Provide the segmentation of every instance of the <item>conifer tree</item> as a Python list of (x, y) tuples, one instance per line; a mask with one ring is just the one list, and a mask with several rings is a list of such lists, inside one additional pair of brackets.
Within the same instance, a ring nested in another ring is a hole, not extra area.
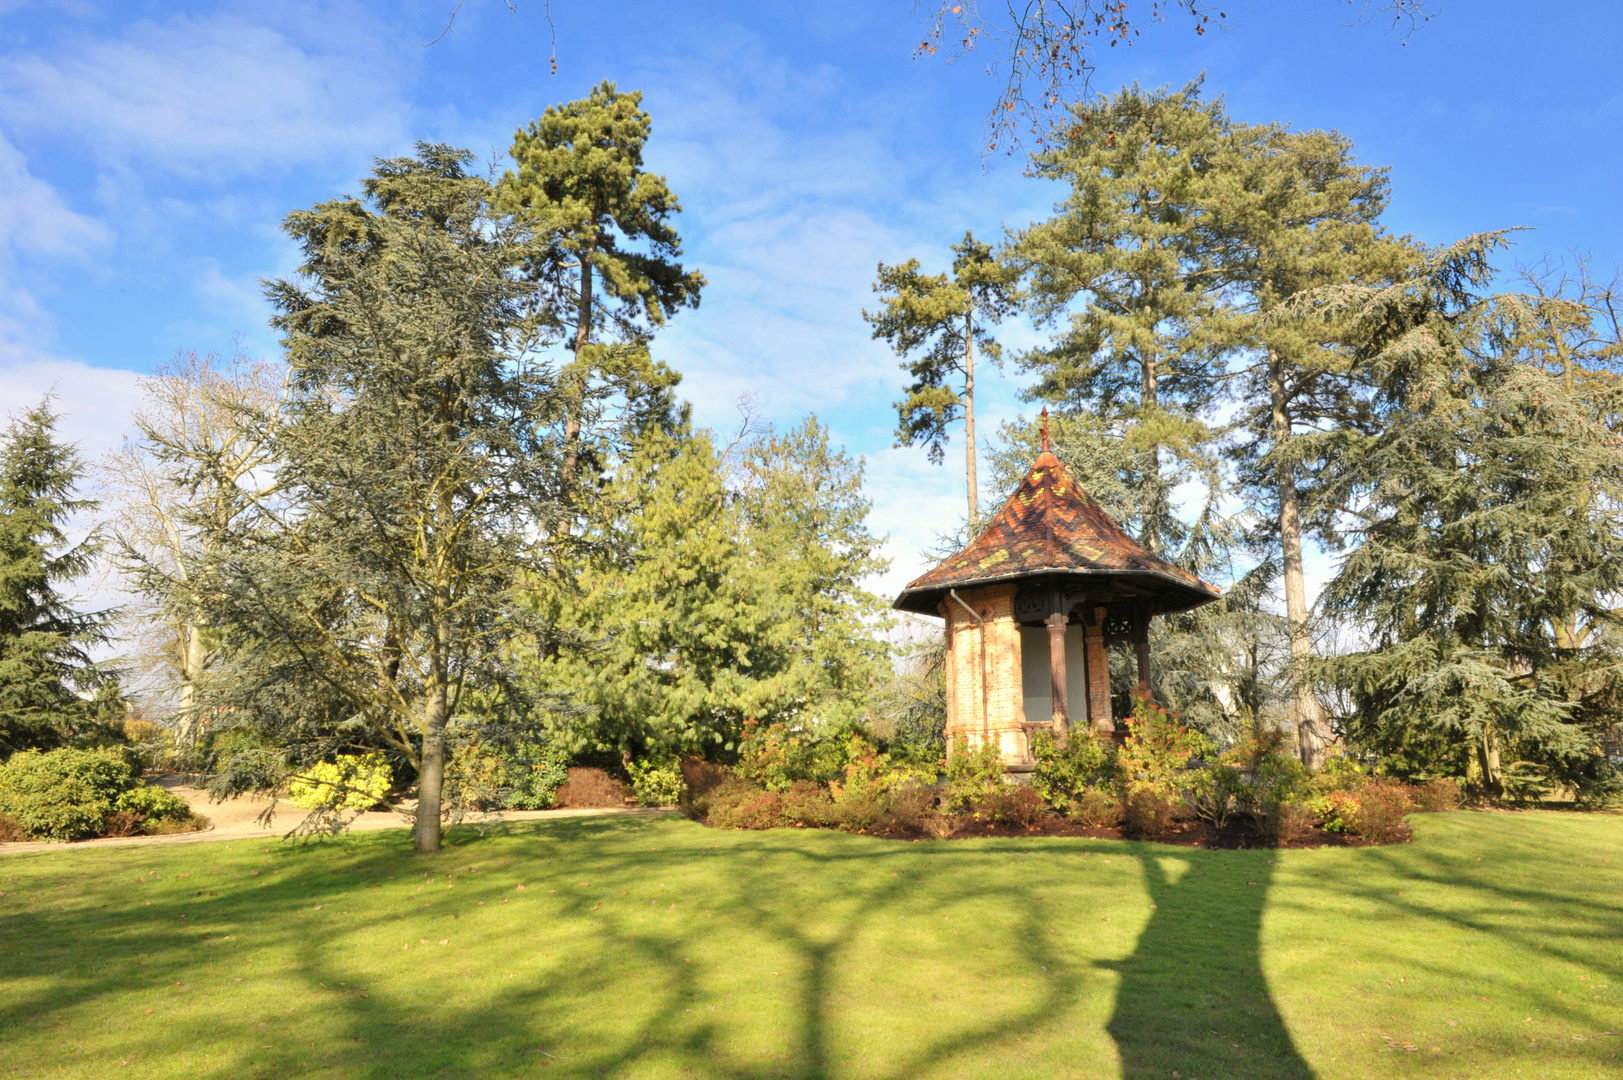
[(228, 761), (219, 778), (220, 789), (266, 786), (292, 768), (335, 752), (386, 745), (417, 777), (416, 850), (439, 850), (447, 742), (480, 693), (498, 693), (509, 675), (508, 638), (527, 623), (514, 591), (522, 574), (538, 572), (530, 545), (539, 526), (560, 516), (557, 446), (548, 434), (563, 405), (551, 371), (537, 357), (544, 300), (522, 270), (536, 243), (526, 229), (493, 212), (490, 184), (465, 172), (471, 154), (441, 145), (419, 144), (415, 157), (381, 160), (363, 183), (364, 199), (339, 198), (290, 215), (283, 226), (302, 248), (299, 278), (268, 283), (292, 379), (290, 397), (269, 437), (282, 494), (219, 526), (198, 515), (195, 525), (219, 530), (194, 595), (232, 663), (207, 683), (210, 700), (270, 751)]
[(48, 398), (20, 416), (13, 416), (0, 442), (0, 755), (8, 756), (17, 750), (54, 745), (92, 719), (94, 709), (78, 692), (98, 690), (108, 683), (107, 675), (93, 663), (88, 650), (106, 641), (109, 612), (75, 612), (60, 588), (87, 573), (97, 550), (96, 534), (72, 544), (64, 531), (72, 515), (95, 509), (94, 501), (73, 497), (82, 469), (75, 449), (57, 440), (56, 420)]
[(606, 80), (586, 98), (548, 108), (540, 118), (516, 132), (510, 153), (517, 167), (504, 173), (497, 186), (498, 205), (548, 241), (529, 259), (529, 271), (547, 292), (554, 328), (562, 333), (575, 359), (559, 373), (567, 395), (565, 414), (565, 475), (571, 479), (577, 474), (583, 427), (590, 427), (589, 408), (609, 392), (636, 407), (639, 398), (651, 394), (658, 402), (679, 376), (650, 358), (646, 347), (653, 332), (680, 308), (698, 306), (704, 275), (682, 267), (680, 238), (672, 222), (682, 207), (663, 177), (643, 169), (643, 152), (653, 126), (639, 92), (623, 93)]
[(1174, 551), (1186, 540), (1186, 529), (1173, 512), (1170, 492), (1193, 469), (1215, 486), (1215, 465), (1207, 449), (1211, 434), (1202, 417), (1220, 390), (1223, 356), (1234, 336), (1220, 266), (1220, 243), (1207, 210), (1212, 194), (1212, 174), (1233, 127), (1220, 102), (1201, 102), (1198, 82), (1175, 92), (1126, 88), (1111, 98), (1074, 106), (1065, 143), (1033, 157), (1032, 175), (1070, 184), (1071, 192), (1052, 217), (1012, 236), (1009, 253), (1024, 277), (1031, 311), (1040, 324), (1058, 324), (1049, 344), (1019, 356), (1019, 365), (1039, 377), (1027, 395), (1065, 410), (1090, 410), (1115, 429), (1140, 459), (1134, 482), (1140, 538), (1152, 551)]
[(1433, 253), (1416, 277), (1386, 287), (1352, 286), (1315, 293), (1307, 303), (1352, 320), (1349, 336), (1370, 372), (1382, 421), (1378, 432), (1344, 439), (1326, 492), (1354, 516), (1353, 547), (1325, 591), (1325, 606), (1364, 631), (1366, 647), (1318, 663), (1320, 677), (1349, 694), (1356, 708), (1346, 720), (1351, 741), (1380, 752), (1397, 770), (1463, 772), (1488, 797), (1563, 789), (1584, 796), (1605, 795), (1623, 785), (1601, 751), (1601, 732), (1616, 721), (1623, 698), (1623, 626), (1614, 600), (1623, 588), (1623, 455), (1612, 425), (1623, 401), (1614, 377), (1567, 379), (1538, 360), (1550, 347), (1547, 330), (1518, 297), (1482, 297), (1478, 290), (1490, 279), (1488, 253), (1503, 240), (1490, 233)]
[[(1245, 305), (1245, 318), (1236, 322), (1230, 392), (1240, 409), (1234, 425), (1241, 435), (1231, 451), (1240, 466), (1239, 479), (1253, 506), (1269, 515), (1260, 533), (1278, 550), (1295, 683), (1291, 706), (1302, 761), (1316, 769), (1329, 733), (1310, 683), (1298, 677), (1313, 648), (1303, 561), (1305, 521), (1303, 484), (1310, 484), (1323, 432), (1367, 428), (1372, 422), (1366, 388), (1349, 352), (1337, 346), (1334, 328), (1320, 321), (1291, 318), (1285, 305), (1293, 297), (1313, 288), (1392, 279), (1402, 274), (1411, 251), (1403, 241), (1385, 236), (1377, 221), (1388, 200), (1386, 171), (1357, 165), (1349, 140), (1333, 132), (1293, 132), (1273, 124), (1239, 128), (1210, 177), (1208, 210), (1222, 239), (1222, 267)], [(1305, 493), (1312, 511), (1312, 490)]]
[[(881, 263), (873, 290), (884, 298), (885, 306), (877, 312), (864, 312), (864, 318), (874, 326), (873, 337), (884, 338), (901, 357), (912, 383), (898, 403), (897, 446), (928, 445), (930, 461), (941, 464), (950, 426), (963, 416), (969, 527), (974, 533), (979, 523), (975, 399), (975, 349), (997, 362), (1002, 350), (987, 328), (1010, 313), (1015, 303), (1015, 272), (995, 258), (992, 249), (968, 233), (955, 246), (951, 275), (922, 275), (917, 258), (892, 266)], [(909, 361), (906, 357), (920, 349), (922, 353)]]
[(588, 517), (587, 551), (575, 588), (533, 588), (525, 591), (543, 623), (554, 628), (564, 647), (522, 650), (525, 681), (533, 695), (564, 694), (574, 705), (555, 719), (576, 744), (629, 756), (649, 749), (697, 754), (732, 748), (747, 718), (838, 728), (860, 720), (884, 671), (884, 647), (875, 635), (883, 604), (861, 584), (884, 565), (876, 555), (880, 540), (867, 532), (860, 466), (829, 446), (827, 432), (811, 418), (788, 433), (761, 432), (738, 451), (735, 467), (726, 471), (708, 434), (651, 428), (627, 456)]

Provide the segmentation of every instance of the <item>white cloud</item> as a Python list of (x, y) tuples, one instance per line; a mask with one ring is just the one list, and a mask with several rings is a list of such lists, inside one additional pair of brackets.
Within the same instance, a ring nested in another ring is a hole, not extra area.
[(132, 23), (117, 39), (75, 35), (45, 53), (14, 53), (0, 60), (0, 114), (11, 128), (77, 137), (102, 162), (123, 163), (133, 158), (182, 175), (234, 174), (309, 163), (357, 146), (384, 147), (401, 137), (405, 112), (396, 82), (401, 63), (375, 31), (335, 12), (324, 41), (341, 43), (343, 51), (301, 46), (288, 33), (229, 14)]
[(62, 415), (57, 429), (61, 439), (76, 444), (87, 463), (116, 447), (130, 427), (130, 414), (139, 396), (138, 376), (135, 372), (94, 367), (79, 361), (59, 359), (16, 346), (0, 346), (0, 400), (7, 415), (23, 412), (48, 394), (54, 395), (53, 409)]
[(102, 223), (71, 210), (52, 186), (31, 174), (25, 156), (0, 134), (0, 249), (49, 257), (83, 257), (110, 239), (110, 232)]

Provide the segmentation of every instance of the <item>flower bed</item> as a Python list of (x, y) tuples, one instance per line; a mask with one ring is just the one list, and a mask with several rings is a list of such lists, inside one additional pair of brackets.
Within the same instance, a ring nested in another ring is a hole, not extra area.
[(993, 746), (976, 750), (961, 742), (944, 763), (893, 758), (857, 733), (822, 741), (777, 725), (748, 729), (736, 768), (685, 762), (688, 815), (718, 828), (832, 828), (900, 839), (1049, 835), (1145, 839), (1192, 846), (1233, 848), (1384, 844), (1409, 840), (1408, 813), (1457, 807), (1460, 790), (1449, 780), (1415, 786), (1365, 772), (1349, 759), (1337, 756), (1321, 773), (1310, 774), (1283, 749), (1279, 733), (1262, 733), (1224, 751), (1150, 702), (1140, 702), (1119, 747), (1081, 731), (1062, 742), (1041, 731), (1032, 739), (1036, 767), (1026, 784), (1011, 782)]

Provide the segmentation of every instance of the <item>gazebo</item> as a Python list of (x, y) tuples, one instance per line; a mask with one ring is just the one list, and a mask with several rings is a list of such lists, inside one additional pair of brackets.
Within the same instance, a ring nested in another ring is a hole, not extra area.
[(1034, 765), (1028, 737), (1046, 726), (1063, 738), (1074, 718), (1105, 737), (1114, 737), (1107, 645), (1121, 640), (1136, 645), (1140, 691), (1150, 692), (1149, 620), (1154, 616), (1185, 611), (1220, 598), (1220, 590), (1154, 554), (1126, 534), (1079, 485), (1049, 448), (1046, 409), (1042, 421), (1042, 447), (1015, 493), (967, 547), (908, 585), (893, 603), (895, 609), (945, 619), (948, 752), (959, 735), (973, 747), (995, 740), (1009, 772), (1028, 772)]

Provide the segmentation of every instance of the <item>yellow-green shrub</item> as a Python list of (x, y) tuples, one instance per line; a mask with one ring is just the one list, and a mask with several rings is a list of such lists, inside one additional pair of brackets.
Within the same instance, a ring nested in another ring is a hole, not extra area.
[(363, 755), (338, 755), (333, 762), (317, 763), (306, 768), (290, 782), (289, 799), (294, 806), (306, 809), (366, 810), (382, 801), (393, 782), (392, 770), (383, 753), (375, 752)]

